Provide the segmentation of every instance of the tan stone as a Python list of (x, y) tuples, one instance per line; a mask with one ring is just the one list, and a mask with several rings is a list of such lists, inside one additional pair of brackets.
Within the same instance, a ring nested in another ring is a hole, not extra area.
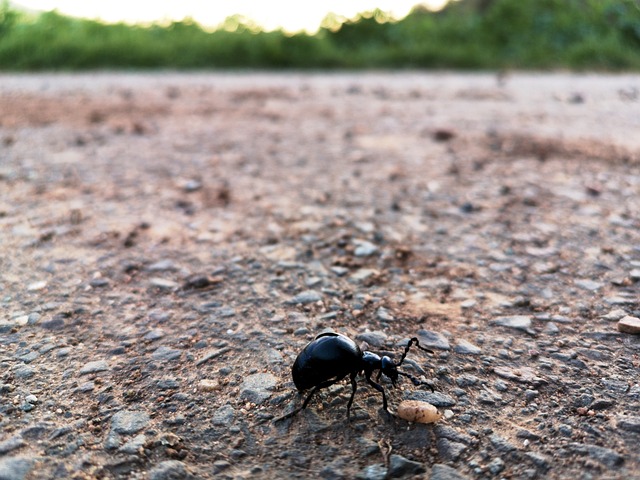
[(618, 330), (621, 332), (633, 334), (640, 334), (640, 318), (635, 317), (631, 316), (626, 316), (619, 320), (618, 325)]

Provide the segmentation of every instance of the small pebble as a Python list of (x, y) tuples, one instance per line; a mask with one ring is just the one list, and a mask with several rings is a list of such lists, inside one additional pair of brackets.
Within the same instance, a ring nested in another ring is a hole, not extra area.
[(27, 290), (31, 292), (43, 290), (47, 285), (47, 281), (42, 281), (33, 282), (27, 286)]
[(220, 387), (219, 383), (217, 380), (211, 379), (202, 379), (198, 384), (198, 390), (205, 392), (211, 392), (219, 389)]
[(157, 288), (165, 290), (171, 290), (176, 289), (180, 286), (177, 282), (167, 279), (166, 279), (156, 277), (149, 280), (150, 285)]

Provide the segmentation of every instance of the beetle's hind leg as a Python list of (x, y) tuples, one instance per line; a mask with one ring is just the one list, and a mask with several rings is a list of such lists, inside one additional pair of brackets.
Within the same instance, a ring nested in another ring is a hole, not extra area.
[[(289, 413), (274, 419), (274, 422), (282, 421), (293, 417), (306, 408), (314, 394), (319, 390), (323, 388), (327, 388), (335, 383), (341, 379), (333, 379), (321, 383), (313, 388), (306, 398), (301, 407), (296, 408), (296, 409)], [(354, 392), (353, 391), (352, 396)]]

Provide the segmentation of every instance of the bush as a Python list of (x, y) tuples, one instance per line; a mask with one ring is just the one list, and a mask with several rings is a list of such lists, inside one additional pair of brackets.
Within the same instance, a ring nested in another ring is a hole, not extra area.
[(30, 17), (11, 9), (6, 1), (0, 5), (0, 70), (156, 68), (197, 69), (244, 68), (293, 68), (298, 69), (341, 68), (380, 68), (539, 69), (562, 68), (610, 70), (637, 70), (640, 66), (640, 8), (635, 0), (453, 0), (440, 13), (417, 7), (404, 19), (396, 21), (380, 10), (366, 12), (347, 20), (334, 15), (328, 16), (319, 32), (313, 35), (301, 33), (291, 35), (281, 31), (263, 32), (250, 20), (240, 16), (231, 17), (215, 31), (209, 32), (190, 19), (168, 24), (147, 26), (104, 23), (67, 17), (53, 11)]

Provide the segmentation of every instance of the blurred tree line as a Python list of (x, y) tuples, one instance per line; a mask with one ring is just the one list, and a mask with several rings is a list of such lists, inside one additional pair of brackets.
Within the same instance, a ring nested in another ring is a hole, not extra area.
[(405, 19), (395, 20), (381, 10), (363, 13), (350, 20), (329, 13), (316, 34), (299, 33), (291, 34), (281, 31), (264, 32), (251, 20), (238, 15), (230, 17), (214, 31), (209, 31), (191, 19), (171, 23), (149, 25), (105, 24), (98, 21), (72, 18), (53, 11), (34, 16), (12, 9), (6, 1), (0, 7), (0, 70), (54, 70), (143, 68), (208, 69), (225, 68), (292, 69), (440, 68), (463, 69), (527, 69), (640, 70), (640, 2), (636, 0), (455, 0), (436, 13), (418, 4)]

